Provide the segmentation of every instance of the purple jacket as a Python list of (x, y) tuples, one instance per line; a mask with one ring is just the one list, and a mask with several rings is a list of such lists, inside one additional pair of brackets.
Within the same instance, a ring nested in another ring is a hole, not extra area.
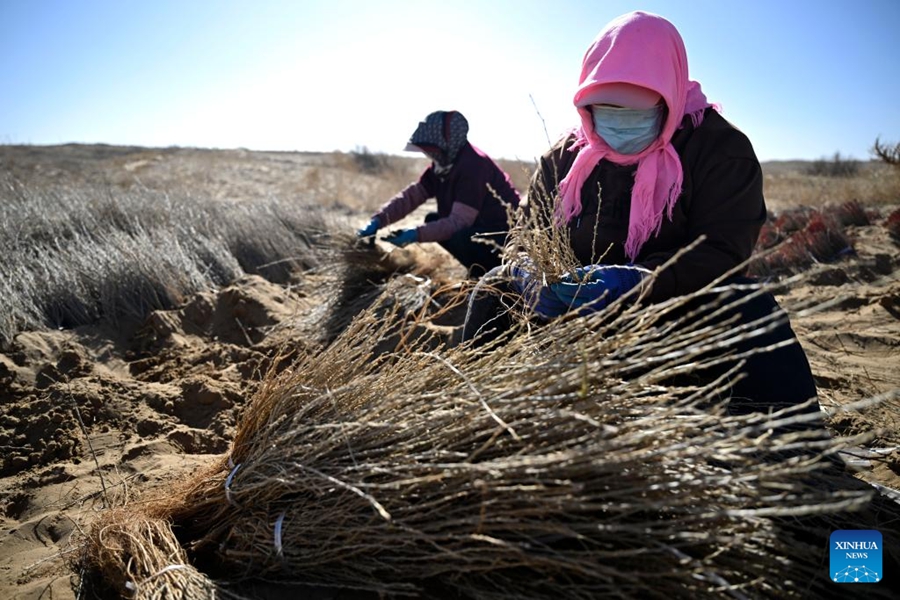
[(467, 142), (459, 152), (450, 171), (443, 175), (438, 175), (433, 164), (423, 172), (418, 182), (414, 182), (385, 204), (375, 215), (383, 227), (400, 220), (431, 197), (436, 198), (439, 219), (417, 227), (418, 242), (434, 242), (447, 240), (460, 230), (471, 227), (483, 232), (508, 230), (506, 206), (518, 207), (520, 198), (506, 173), (487, 155)]

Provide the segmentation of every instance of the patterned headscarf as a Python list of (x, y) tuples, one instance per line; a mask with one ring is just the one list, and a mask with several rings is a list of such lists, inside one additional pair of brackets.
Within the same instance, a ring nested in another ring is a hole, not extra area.
[(468, 123), (464, 116), (456, 111), (437, 111), (428, 115), (424, 121), (420, 122), (417, 128), (409, 140), (409, 144), (418, 148), (430, 156), (440, 165), (444, 166), (452, 164), (455, 160), (458, 153), (467, 141)]
[[(577, 141), (571, 150), (579, 152), (569, 172), (560, 183), (561, 202), (557, 209), (557, 218), (566, 223), (582, 211), (581, 188), (599, 161), (605, 158), (617, 164), (637, 164), (630, 211), (628, 236), (625, 245), (626, 254), (634, 260), (645, 242), (659, 231), (664, 215), (671, 219), (674, 205), (682, 190), (683, 174), (680, 159), (670, 141), (685, 115), (690, 115), (695, 128), (701, 123), (704, 110), (710, 106), (698, 83), (689, 79), (686, 52), (681, 36), (670, 22), (657, 15), (636, 11), (621, 16), (609, 23), (600, 33), (585, 54), (578, 88), (573, 100), (581, 119), (581, 127), (575, 131)], [(632, 155), (618, 154), (595, 132), (588, 100), (599, 87), (611, 83), (628, 83), (660, 93), (669, 110), (659, 137), (640, 153)]]

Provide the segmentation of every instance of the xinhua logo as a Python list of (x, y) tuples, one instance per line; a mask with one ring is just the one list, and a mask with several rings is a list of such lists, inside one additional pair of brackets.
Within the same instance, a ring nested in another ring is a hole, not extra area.
[(833, 582), (840, 583), (876, 583), (882, 580), (882, 534), (875, 530), (839, 530), (833, 532), (830, 537), (830, 575)]

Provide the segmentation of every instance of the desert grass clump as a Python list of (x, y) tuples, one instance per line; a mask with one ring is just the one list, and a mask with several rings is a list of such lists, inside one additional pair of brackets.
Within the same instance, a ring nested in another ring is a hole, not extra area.
[(733, 593), (765, 598), (819, 593), (830, 583), (819, 562), (831, 519), (867, 505), (870, 491), (847, 486), (823, 458), (841, 445), (803, 424), (815, 418), (793, 411), (735, 416), (724, 411), (723, 387), (736, 370), (725, 368), (721, 377), (695, 380), (691, 375), (742, 359), (726, 349), (775, 325), (775, 315), (739, 329), (714, 317), (727, 307), (724, 298), (682, 320), (674, 317), (682, 302), (556, 320), (539, 329), (521, 329), (487, 350), (466, 346), (432, 349), (425, 340), (409, 338), (394, 352), (378, 354), (379, 343), (395, 334), (398, 316), (383, 309), (393, 303), (384, 297), (379, 304), (363, 312), (331, 346), (266, 379), (242, 417), (229, 457), (153, 506), (152, 513), (172, 523), (191, 560), (216, 567), (207, 573), (218, 583), (265, 579), (408, 596), (477, 598), (716, 597)]
[(321, 249), (328, 246), (330, 232), (346, 227), (314, 207), (271, 200), (254, 203), (212, 201), (201, 197), (177, 196), (144, 188), (120, 191), (100, 187), (78, 186), (28, 188), (7, 177), (0, 182), (0, 252), (5, 257), (0, 267), (0, 344), (9, 342), (19, 331), (44, 327), (71, 327), (101, 320), (140, 319), (153, 310), (173, 308), (191, 294), (228, 284), (246, 273), (256, 273), (278, 283), (287, 282), (291, 273), (316, 268)]

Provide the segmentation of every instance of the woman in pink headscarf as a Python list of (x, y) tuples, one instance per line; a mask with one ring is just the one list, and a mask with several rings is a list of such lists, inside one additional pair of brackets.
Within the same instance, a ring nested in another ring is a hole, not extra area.
[(663, 17), (635, 11), (610, 22), (587, 51), (574, 100), (582, 125), (544, 156), (529, 195), (530, 202), (552, 202), (558, 194), (557, 219), (569, 228), (576, 257), (585, 265), (597, 264), (601, 257), (605, 265), (631, 264), (653, 271), (701, 235), (706, 239), (669, 269), (660, 272), (650, 294), (653, 301), (695, 291), (748, 259), (766, 216), (760, 166), (749, 140), (709, 105), (697, 82), (690, 81), (684, 45), (675, 27)]
[[(747, 137), (724, 119), (704, 95), (698, 83), (690, 80), (684, 43), (675, 27), (663, 17), (634, 11), (609, 22), (587, 50), (573, 101), (581, 124), (543, 155), (528, 194), (530, 210), (553, 215), (551, 226), (567, 228), (573, 253), (582, 266), (548, 286), (526, 268), (512, 265), (493, 270), (484, 280), (496, 288), (498, 278), (529, 300), (538, 316), (546, 321), (576, 308), (581, 314), (600, 310), (638, 285), (651, 283), (642, 298), (649, 303), (695, 292), (738, 267), (750, 257), (766, 215), (761, 167)], [(749, 358), (747, 369), (749, 376), (733, 388), (733, 396), (748, 398), (751, 409), (797, 403), (817, 396), (807, 359), (798, 343)], [(498, 296), (487, 293), (487, 283), (473, 293), (462, 338), (488, 341), (509, 325)], [(774, 298), (767, 294), (739, 308), (740, 317), (746, 322), (778, 310)], [(748, 342), (760, 346), (796, 338), (786, 322), (766, 338)], [(671, 266), (659, 268), (691, 244), (696, 244)], [(760, 376), (776, 386), (757, 386)]]

